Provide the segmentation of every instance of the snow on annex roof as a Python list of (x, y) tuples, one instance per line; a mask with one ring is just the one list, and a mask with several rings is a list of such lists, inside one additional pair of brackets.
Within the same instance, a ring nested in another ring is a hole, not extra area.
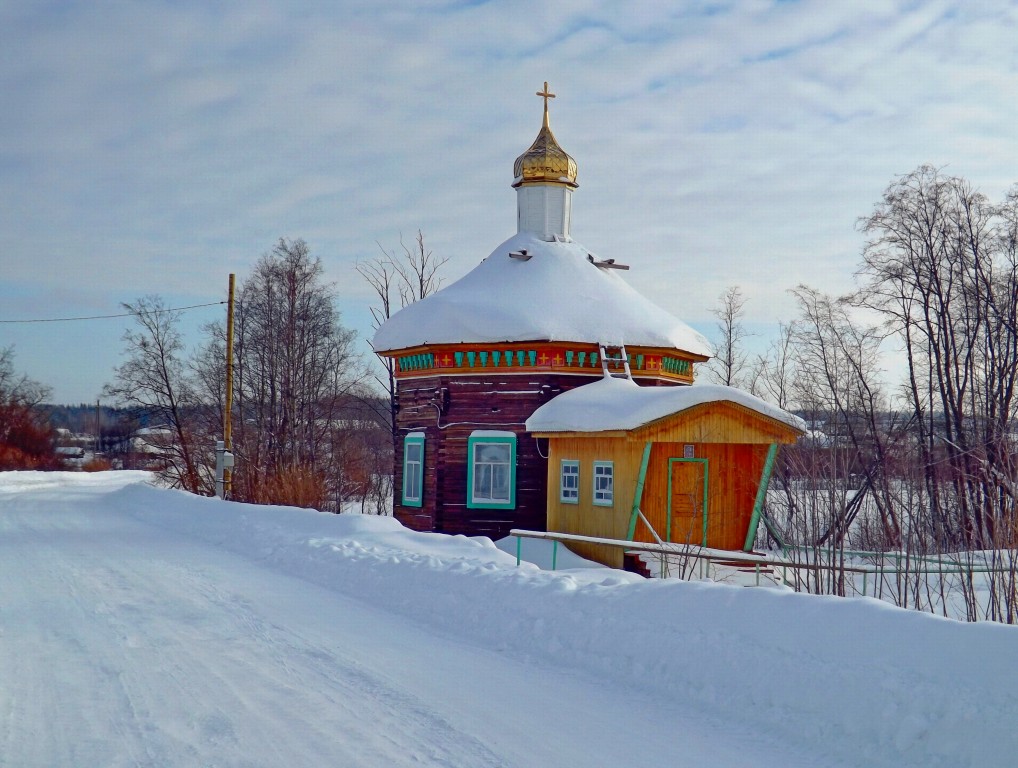
[[(589, 250), (576, 242), (546, 241), (526, 231), (509, 238), (464, 277), (433, 294), (397, 312), (378, 329), (372, 341), (375, 352), (385, 352), (432, 344), (552, 341), (672, 348), (707, 357), (711, 355), (708, 342), (702, 335), (638, 293), (615, 270), (595, 266), (589, 260)], [(529, 260), (513, 259), (508, 254), (525, 250)]]
[(701, 385), (670, 387), (642, 387), (628, 379), (606, 377), (598, 381), (570, 390), (558, 395), (535, 411), (526, 422), (527, 432), (597, 432), (613, 430), (633, 430), (661, 418), (707, 403), (727, 401), (740, 405), (801, 432), (805, 432), (806, 424), (802, 419), (739, 389), (720, 385)]

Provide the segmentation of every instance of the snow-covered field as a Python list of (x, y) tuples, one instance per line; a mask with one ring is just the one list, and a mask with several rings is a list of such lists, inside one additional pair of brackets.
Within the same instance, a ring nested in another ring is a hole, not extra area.
[(411, 533), (392, 519), (226, 503), (150, 487), (144, 473), (0, 473), (0, 766), (27, 766), (1007, 766), (1018, 760), (1018, 629), (992, 624), (965, 624), (896, 609), (874, 600), (825, 598), (707, 583), (652, 581), (601, 568), (543, 571), (499, 550), (488, 540)]

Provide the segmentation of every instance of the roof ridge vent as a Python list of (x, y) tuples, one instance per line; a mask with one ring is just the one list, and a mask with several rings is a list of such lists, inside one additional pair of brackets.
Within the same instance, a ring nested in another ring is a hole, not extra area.
[(597, 258), (592, 254), (588, 252), (588, 261), (597, 267), (601, 268), (623, 270), (629, 270), (631, 266), (616, 263), (615, 259), (606, 259), (604, 260)]

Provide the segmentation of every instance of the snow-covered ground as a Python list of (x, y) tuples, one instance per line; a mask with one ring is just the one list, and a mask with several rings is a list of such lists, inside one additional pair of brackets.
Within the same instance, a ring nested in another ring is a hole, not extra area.
[(0, 473), (0, 766), (40, 766), (1012, 766), (1018, 753), (1018, 629), (992, 624), (966, 624), (900, 610), (874, 600), (827, 598), (715, 584), (643, 579), (602, 568), (571, 568), (567, 558), (554, 573), (516, 560), (486, 540), (408, 532), (390, 518), (233, 504), (150, 487), (143, 473)]

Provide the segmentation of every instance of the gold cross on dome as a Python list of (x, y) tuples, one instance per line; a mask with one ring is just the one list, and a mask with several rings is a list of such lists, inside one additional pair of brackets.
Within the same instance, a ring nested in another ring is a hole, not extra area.
[(557, 97), (556, 95), (549, 92), (548, 83), (546, 80), (544, 83), (544, 90), (541, 92), (537, 92), (536, 94), (544, 99), (544, 109), (546, 113), (548, 110), (548, 99)]

